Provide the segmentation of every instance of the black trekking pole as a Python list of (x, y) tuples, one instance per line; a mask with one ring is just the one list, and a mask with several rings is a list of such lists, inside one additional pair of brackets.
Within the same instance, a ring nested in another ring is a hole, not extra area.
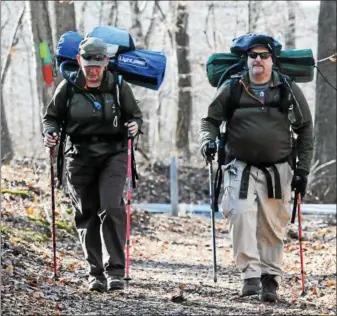
[(212, 239), (212, 243), (213, 263), (213, 278), (214, 282), (217, 282), (217, 275), (216, 254), (216, 250), (215, 221), (215, 215), (214, 194), (214, 188), (213, 175), (213, 171), (212, 160), (214, 159), (214, 155), (212, 155), (207, 158), (207, 161), (209, 169), (209, 192), (211, 211), (211, 219)]
[(304, 274), (305, 274), (304, 267), (303, 251), (302, 244), (303, 237), (302, 230), (302, 222), (301, 203), (301, 194), (296, 192), (295, 199), (297, 199), (298, 215), (298, 221), (299, 239), (300, 257), (301, 277), (301, 290), (302, 288), (301, 296), (305, 296), (306, 295), (305, 291), (305, 287)]
[(54, 167), (53, 162), (54, 152), (53, 148), (50, 148), (50, 163), (51, 183), (51, 196), (52, 216), (52, 229), (53, 259), (53, 278), (54, 280), (58, 280), (57, 270), (56, 253), (56, 237), (55, 216), (55, 193), (54, 172)]

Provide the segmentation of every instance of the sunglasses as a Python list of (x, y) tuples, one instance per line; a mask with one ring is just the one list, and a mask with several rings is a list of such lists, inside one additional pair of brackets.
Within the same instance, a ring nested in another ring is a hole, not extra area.
[(92, 60), (100, 62), (100, 61), (104, 61), (106, 57), (105, 55), (88, 55), (85, 54), (81, 55), (82, 58), (87, 61), (91, 61)]
[(269, 52), (265, 52), (259, 53), (255, 52), (251, 51), (253, 52), (248, 52), (248, 56), (253, 59), (255, 59), (259, 56), (261, 57), (259, 58), (266, 60), (264, 59), (268, 59), (271, 55), (271, 53)]

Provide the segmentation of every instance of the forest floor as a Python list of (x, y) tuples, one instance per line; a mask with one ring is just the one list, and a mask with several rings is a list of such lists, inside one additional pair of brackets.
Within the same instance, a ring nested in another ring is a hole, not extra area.
[[(124, 290), (111, 293), (95, 293), (87, 291), (86, 267), (77, 235), (74, 229), (71, 211), (67, 199), (61, 191), (57, 191), (57, 260), (60, 279), (56, 281), (52, 279), (53, 261), (50, 227), (50, 198), (47, 168), (33, 168), (26, 166), (18, 166), (14, 169), (9, 166), (3, 166), (1, 171), (2, 181), (1, 241), (1, 315), (207, 315), (336, 315), (336, 217), (316, 216), (305, 216), (303, 220), (305, 275), (306, 296), (301, 297), (301, 289), (298, 236), (296, 232), (298, 225), (290, 225), (285, 239), (284, 280), (278, 292), (280, 297), (277, 303), (261, 303), (257, 296), (240, 298), (241, 286), (240, 273), (233, 264), (231, 243), (226, 222), (222, 219), (216, 219), (217, 252), (218, 266), (218, 283), (213, 283), (210, 218), (198, 216), (181, 214), (176, 218), (166, 214), (154, 214), (134, 209), (132, 214), (131, 257), (130, 275), (132, 279)], [(204, 197), (207, 201), (207, 189)]]

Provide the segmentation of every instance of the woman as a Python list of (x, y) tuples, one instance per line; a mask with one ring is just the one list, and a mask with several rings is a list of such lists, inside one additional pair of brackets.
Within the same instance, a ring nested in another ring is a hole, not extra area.
[(127, 168), (127, 142), (128, 132), (132, 137), (137, 134), (142, 123), (142, 114), (137, 104), (131, 89), (125, 81), (120, 84), (120, 105), (117, 96), (114, 75), (105, 69), (109, 62), (106, 44), (101, 39), (88, 37), (84, 39), (80, 44), (77, 58), (80, 68), (73, 81), (86, 92), (73, 87), (69, 89), (67, 80), (63, 80), (58, 86), (52, 99), (47, 108), (43, 118), (44, 142), (46, 147), (53, 148), (58, 142), (61, 122), (65, 121), (66, 142), (65, 151), (65, 169), (69, 192), (75, 212), (75, 222), (79, 237), (89, 269), (89, 289), (98, 291), (123, 289), (124, 285), (123, 279), (125, 266), (124, 252), (126, 229), (126, 215), (123, 197)]

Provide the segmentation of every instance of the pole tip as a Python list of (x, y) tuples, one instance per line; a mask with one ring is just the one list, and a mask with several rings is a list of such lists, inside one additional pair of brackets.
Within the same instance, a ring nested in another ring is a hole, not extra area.
[(59, 280), (59, 276), (57, 274), (53, 274), (52, 279), (56, 281)]

